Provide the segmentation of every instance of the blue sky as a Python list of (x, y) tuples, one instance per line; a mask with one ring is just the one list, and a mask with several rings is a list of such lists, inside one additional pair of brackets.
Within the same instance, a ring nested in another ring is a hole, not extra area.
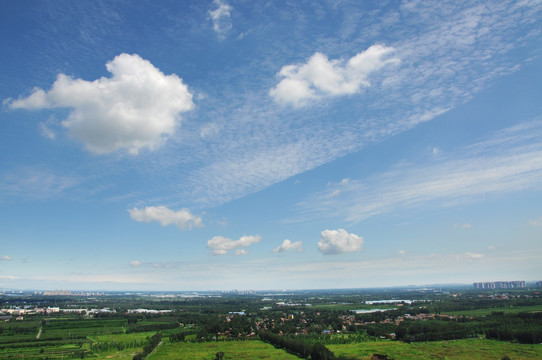
[(507, 280), (540, 280), (542, 276), (542, 5), (541, 1), (257, 1), (4, 1), (0, 3), (0, 100), (0, 288), (39, 289), (158, 290), (345, 288)]

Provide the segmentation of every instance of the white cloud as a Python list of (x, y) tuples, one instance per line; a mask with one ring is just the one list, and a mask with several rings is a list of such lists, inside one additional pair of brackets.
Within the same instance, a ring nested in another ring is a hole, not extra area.
[(472, 228), (472, 224), (454, 224), (454, 228), (457, 228), (468, 229)]
[(66, 192), (72, 190), (80, 183), (80, 179), (68, 176), (57, 175), (45, 169), (38, 169), (27, 167), (23, 167), (10, 170), (0, 175), (0, 198), (5, 197), (11, 197), (15, 196), (30, 199), (44, 200), (53, 197), (57, 197)]
[(399, 60), (390, 56), (393, 52), (393, 48), (380, 45), (374, 45), (347, 60), (329, 60), (324, 54), (317, 52), (304, 64), (288, 65), (283, 67), (278, 74), (282, 79), (277, 86), (271, 89), (269, 94), (276, 102), (293, 105), (297, 107), (306, 105), (309, 100), (327, 96), (349, 95), (359, 92), (361, 88), (371, 86), (368, 78), (370, 74), (380, 69), (387, 64), (399, 62)]
[[(224, 255), (230, 250), (247, 247), (255, 243), (257, 243), (261, 240), (261, 236), (246, 236), (246, 235), (237, 240), (234, 240), (220, 236), (215, 236), (207, 242), (207, 247), (212, 249), (213, 255)], [(235, 253), (238, 255), (244, 255), (248, 252), (244, 249), (240, 249)]]
[(42, 122), (41, 124), (40, 122), (40, 130), (43, 137), (53, 140), (56, 138), (56, 134), (46, 123)]
[(224, 38), (226, 33), (232, 28), (230, 17), (232, 7), (228, 4), (220, 0), (214, 0), (214, 4), (218, 7), (215, 9), (208, 12), (212, 20), (214, 30), (220, 38)]
[(13, 258), (7, 255), (5, 255), (1, 257), (0, 260), (1, 261), (11, 261), (12, 259)]
[(4, 275), (0, 275), (0, 280), (18, 280), (19, 278), (14, 276)]
[[(344, 96), (339, 99), (341, 106), (321, 106), (293, 112), (277, 105), (268, 92), (280, 82), (280, 77), (259, 92), (256, 85), (269, 80), (264, 74), (247, 76), (246, 69), (222, 74), (228, 78), (235, 76), (248, 80), (244, 92), (229, 91), (223, 93), (225, 97), (207, 117), (219, 126), (220, 132), (217, 136), (203, 125), (201, 135), (206, 143), (199, 155), (202, 165), (186, 171), (187, 177), (174, 184), (183, 203), (200, 207), (216, 206), (264, 189), (271, 185), (376, 143), (412, 128), (421, 122), (428, 121), (461, 104), (502, 76), (511, 72), (511, 66), (528, 62), (525, 58), (509, 58), (510, 50), (522, 45), (517, 40), (537, 27), (532, 16), (514, 8), (513, 1), (495, 2), (491, 6), (444, 3), (416, 3), (434, 12), (424, 22), (408, 29), (396, 24), (395, 32), (409, 30), (393, 45), (393, 57), (401, 58), (401, 66), (387, 66), (368, 77), (373, 86), (364, 90), (365, 96)], [(337, 43), (325, 42), (316, 50), (310, 41), (300, 49), (307, 56), (293, 62), (290, 52), (278, 52), (262, 45), (259, 49), (267, 67), (280, 70), (283, 65), (299, 63), (301, 67), (317, 50), (327, 55), (329, 61), (351, 53), (345, 46), (353, 41), (372, 44), (390, 34), (388, 25), (384, 27), (379, 17), (374, 18), (369, 25), (355, 16), (359, 38), (351, 34)], [(482, 12), (480, 31), (472, 29), (471, 23), (459, 20), (470, 19), (473, 10)], [(465, 48), (462, 41), (469, 34), (479, 34), (477, 43)], [(449, 149), (442, 148), (436, 158), (448, 156)], [(440, 7), (454, 7), (443, 18)], [(340, 68), (344, 68), (349, 56), (343, 56), (344, 60)], [(215, 96), (209, 93), (209, 105)], [(284, 49), (293, 49), (287, 42)]]
[(483, 254), (467, 252), (466, 251), (465, 255), (467, 258), (474, 259), (480, 259), (484, 257), (484, 255)]
[[(59, 74), (51, 89), (47, 92), (36, 87), (29, 97), (8, 101), (9, 107), (15, 109), (72, 108), (68, 118), (61, 122), (72, 138), (82, 142), (89, 151), (96, 154), (106, 154), (121, 149), (127, 149), (131, 154), (136, 154), (142, 149), (154, 150), (168, 137), (172, 135), (179, 125), (179, 114), (193, 109), (192, 95), (186, 86), (176, 74), (165, 75), (148, 61), (137, 55), (121, 54), (105, 65), (107, 69), (112, 75), (111, 79), (103, 77), (92, 82), (81, 79), (75, 79), (63, 74)], [(50, 129), (42, 128), (47, 136), (51, 136)]]
[[(455, 153), (448, 153), (440, 158), (423, 165), (401, 163), (390, 170), (361, 180), (352, 180), (347, 184), (336, 184), (300, 203), (303, 218), (315, 219), (328, 217), (331, 212), (354, 223), (373, 216), (405, 209), (436, 201), (442, 206), (447, 206), (474, 201), (482, 195), (513, 192), (529, 189), (533, 190), (542, 188), (540, 181), (542, 174), (542, 121), (533, 121), (500, 131), (488, 138), (473, 144)], [(469, 228), (470, 224), (459, 224), (454, 227)]]
[(529, 219), (529, 224), (536, 227), (542, 227), (542, 217), (538, 218), (540, 219), (530, 220)]
[(321, 237), (318, 243), (318, 250), (322, 252), (325, 255), (338, 254), (346, 252), (353, 252), (361, 250), (361, 246), (363, 242), (363, 238), (355, 234), (349, 234), (346, 230), (342, 229), (336, 230), (325, 230), (321, 232)]
[(128, 210), (129, 211), (131, 218), (139, 222), (144, 222), (148, 223), (152, 221), (158, 221), (162, 226), (166, 226), (170, 224), (174, 224), (181, 229), (190, 229), (193, 227), (201, 227), (203, 224), (201, 217), (191, 214), (188, 209), (182, 209), (178, 211), (174, 211), (164, 206), (158, 206), (156, 207), (152, 206), (141, 209), (135, 208)]
[(284, 252), (292, 250), (296, 250), (300, 252), (303, 252), (302, 241), (293, 242), (286, 238), (280, 246), (273, 249), (273, 252)]
[(130, 266), (135, 267), (139, 267), (142, 263), (138, 260), (133, 260), (130, 264)]

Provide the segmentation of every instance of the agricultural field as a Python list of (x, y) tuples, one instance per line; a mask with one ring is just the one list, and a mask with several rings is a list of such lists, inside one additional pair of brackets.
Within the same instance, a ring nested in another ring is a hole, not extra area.
[(536, 305), (532, 306), (521, 306), (501, 308), (498, 309), (492, 308), (469, 310), (451, 311), (447, 311), (443, 313), (445, 314), (455, 316), (461, 316), (459, 315), (473, 317), (486, 316), (491, 314), (496, 311), (501, 312), (505, 314), (526, 312), (531, 313), (542, 312), (542, 305)]
[(257, 340), (248, 340), (246, 341), (230, 341), (208, 342), (193, 343), (189, 342), (166, 342), (159, 346), (154, 353), (146, 359), (153, 360), (213, 360), (218, 352), (224, 352), (224, 360), (234, 359), (237, 360), (289, 360), (300, 359), (296, 356), (288, 353), (285, 350), (277, 349), (271, 345)]
[(125, 334), (126, 321), (121, 319), (65, 318), (54, 317), (56, 318), (46, 318), (18, 321), (12, 321), (0, 323), (0, 329), (3, 329), (0, 344), (0, 359), (66, 359), (86, 357), (90, 358), (95, 357), (99, 354), (108, 356), (119, 351), (126, 353), (135, 353), (145, 344), (147, 336), (153, 333)]
[(507, 356), (513, 360), (542, 359), (542, 345), (538, 344), (520, 344), (493, 340), (479, 339), (470, 339), (466, 340), (442, 341), (431, 342), (407, 343), (388, 340), (367, 342), (354, 344), (334, 345), (326, 345), (337, 357), (342, 355), (350, 359), (369, 360), (373, 354), (386, 354), (390, 359), (401, 360), (434, 360), (438, 359), (461, 360), (487, 360), (492, 359), (499, 360)]

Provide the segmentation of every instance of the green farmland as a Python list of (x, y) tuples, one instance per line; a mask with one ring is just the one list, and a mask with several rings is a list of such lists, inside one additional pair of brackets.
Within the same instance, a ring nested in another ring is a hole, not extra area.
[(297, 356), (290, 354), (283, 350), (274, 348), (273, 346), (263, 342), (255, 340), (249, 340), (245, 341), (225, 341), (196, 343), (184, 342), (170, 343), (166, 342), (156, 350), (153, 354), (148, 357), (149, 360), (194, 360), (207, 359), (212, 360), (219, 351), (224, 353), (224, 360), (228, 359), (245, 360), (256, 360), (260, 359), (273, 360), (279, 360), (300, 359)]
[(484, 309), (467, 310), (459, 311), (449, 311), (444, 314), (456, 316), (462, 315), (465, 316), (486, 316), (491, 314), (496, 311), (504, 313), (506, 314), (511, 313), (530, 312), (528, 313), (542, 312), (542, 305), (537, 305), (533, 306), (523, 306), (511, 307), (495, 309), (494, 308)]
[(492, 340), (480, 339), (470, 339), (468, 340), (440, 341), (434, 342), (407, 343), (388, 340), (384, 341), (376, 341), (356, 344), (334, 345), (328, 345), (329, 349), (334, 352), (336, 356), (342, 355), (349, 359), (353, 359), (366, 360), (370, 359), (372, 354), (384, 354), (388, 355), (390, 359), (401, 360), (434, 360), (438, 359), (473, 360), (485, 360), (494, 359), (499, 360), (507, 356), (512, 360), (542, 359), (542, 345), (538, 344), (517, 344)]
[(118, 319), (110, 320), (97, 319), (47, 318), (47, 319), (23, 321), (13, 321), (0, 323), (0, 329), (3, 333), (0, 337), (0, 359), (72, 359), (84, 357), (89, 358), (105, 358), (121, 351), (124, 355), (137, 352), (146, 341), (146, 337), (153, 334), (145, 333), (125, 334), (126, 321)]

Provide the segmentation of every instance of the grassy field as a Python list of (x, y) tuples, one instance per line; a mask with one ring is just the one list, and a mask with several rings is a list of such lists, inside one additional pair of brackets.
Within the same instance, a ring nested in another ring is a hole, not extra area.
[(108, 335), (90, 336), (87, 338), (95, 342), (105, 343), (106, 342), (130, 343), (134, 341), (146, 341), (147, 337), (149, 337), (156, 333), (155, 331), (151, 331), (147, 332), (136, 333), (126, 334), (112, 334)]
[(483, 309), (469, 310), (455, 311), (443, 312), (443, 314), (456, 316), (461, 315), (468, 316), (472, 316), (476, 317), (489, 315), (493, 312), (503, 312), (504, 314), (526, 312), (542, 312), (542, 305), (535, 305), (533, 306), (524, 306), (501, 308), (495, 308)]
[(492, 359), (499, 360), (506, 356), (513, 360), (542, 359), (542, 345), (538, 344), (531, 345), (521, 344), (516, 344), (505, 342), (481, 339), (471, 340), (463, 340), (413, 343), (410, 344), (396, 341), (385, 341), (367, 342), (355, 344), (335, 345), (326, 345), (336, 355), (346, 355), (356, 359), (363, 360), (370, 359), (371, 355), (376, 353), (388, 355), (391, 359), (400, 360), (434, 360), (438, 359), (461, 360), (488, 360)]
[(224, 352), (224, 360), (257, 360), (261, 359), (270, 360), (298, 360), (299, 358), (282, 350), (272, 347), (274, 346), (255, 340), (249, 341), (208, 342), (201, 343), (169, 342), (165, 342), (151, 355), (146, 359), (151, 360), (213, 360), (217, 352)]

